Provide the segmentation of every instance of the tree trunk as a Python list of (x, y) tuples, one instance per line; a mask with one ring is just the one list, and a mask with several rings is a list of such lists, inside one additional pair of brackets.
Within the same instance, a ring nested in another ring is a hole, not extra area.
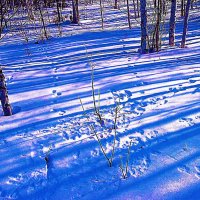
[(79, 15), (78, 4), (78, 0), (72, 0), (73, 17), (72, 22), (72, 23), (77, 24), (79, 23)]
[(104, 27), (104, 22), (103, 9), (102, 0), (100, 0), (100, 10), (101, 18), (102, 30)]
[(154, 9), (156, 9), (157, 5), (157, 0), (154, 0)]
[(7, 90), (5, 82), (5, 77), (2, 71), (2, 69), (0, 69), (0, 98), (3, 111), (5, 117), (6, 116), (10, 116), (12, 115), (12, 111), (11, 107), (9, 103)]
[(45, 38), (48, 39), (48, 37), (45, 24), (44, 19), (44, 18), (40, 4), (39, 6), (39, 10), (42, 23), (42, 25), (44, 33)]
[(191, 0), (187, 0), (187, 2), (185, 14), (184, 22), (183, 33), (182, 37), (181, 48), (185, 48), (186, 38), (187, 31), (188, 27), (189, 11), (191, 2)]
[(59, 0), (56, 0), (56, 4), (57, 12), (58, 20), (58, 24), (60, 24), (61, 20), (61, 15), (59, 7)]
[(140, 10), (141, 14), (140, 12), (141, 20), (141, 53), (146, 53), (148, 52), (147, 45), (147, 17), (146, 4), (146, 0), (140, 0)]
[(169, 30), (169, 44), (170, 46), (174, 46), (175, 36), (175, 28), (176, 12), (176, 4), (177, 4), (176, 0), (172, 0), (171, 5), (171, 12)]
[(1, 40), (1, 35), (3, 31), (3, 9), (0, 3), (0, 18), (1, 16), (0, 21), (0, 38)]
[(134, 13), (135, 19), (137, 18), (137, 14), (136, 7), (135, 0), (133, 0)]
[(118, 9), (118, 0), (115, 0), (115, 2), (114, 9)]
[(184, 0), (181, 0), (181, 17), (185, 16), (184, 15)]
[[(140, 12), (139, 9), (140, 11), (139, 6), (139, 0), (137, 0), (137, 7), (138, 17), (140, 17)], [(146, 1), (145, 0), (145, 2), (146, 2)], [(145, 5), (145, 7), (146, 7), (146, 6)]]
[(194, 0), (191, 0), (191, 10), (195, 9), (194, 8), (193, 3), (194, 5)]
[(131, 26), (130, 15), (129, 2), (129, 0), (127, 0), (127, 11), (128, 19), (129, 29), (131, 29)]
[(156, 32), (155, 47), (156, 51), (158, 52), (160, 48), (160, 25), (161, 21), (162, 7), (161, 0), (158, 0), (157, 11), (157, 17), (156, 28)]

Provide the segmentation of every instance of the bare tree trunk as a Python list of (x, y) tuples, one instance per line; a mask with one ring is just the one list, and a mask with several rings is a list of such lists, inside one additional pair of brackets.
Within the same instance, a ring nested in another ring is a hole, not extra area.
[(133, 0), (134, 13), (135, 19), (137, 18), (137, 14), (136, 7), (135, 0)]
[(146, 53), (148, 52), (147, 45), (147, 17), (146, 4), (146, 0), (140, 0), (140, 10), (141, 14), (140, 12), (141, 18), (141, 53)]
[(4, 18), (3, 11), (3, 6), (1, 1), (0, 3), (0, 37), (1, 39), (1, 35), (3, 31), (3, 22)]
[(72, 23), (77, 24), (79, 23), (79, 13), (78, 4), (78, 0), (72, 0), (73, 17), (72, 22)]
[(185, 16), (184, 15), (184, 0), (181, 0), (181, 17)]
[(157, 17), (156, 28), (156, 32), (155, 47), (157, 52), (159, 51), (160, 47), (160, 27), (161, 17), (162, 9), (161, 0), (158, 0), (157, 11)]
[(12, 110), (10, 105), (9, 102), (7, 90), (5, 82), (5, 77), (2, 71), (2, 69), (0, 69), (0, 97), (1, 103), (3, 110), (4, 116), (11, 116), (12, 114)]
[(191, 2), (191, 0), (187, 0), (187, 2), (185, 14), (184, 23), (183, 32), (181, 44), (181, 48), (185, 48), (186, 38), (187, 31), (188, 27), (189, 11)]
[(140, 17), (140, 13), (139, 4), (139, 0), (137, 0), (137, 7), (138, 17)]
[(127, 0), (127, 11), (128, 19), (129, 29), (131, 29), (131, 26), (130, 15), (129, 2), (129, 0)]
[(43, 31), (44, 29), (44, 35), (47, 40), (48, 38), (48, 37), (45, 24), (44, 19), (44, 18), (41, 7), (39, 4), (39, 10), (42, 23)]
[(163, 0), (162, 5), (162, 14), (165, 15), (166, 15), (166, 0)]
[(118, 9), (118, 0), (115, 0), (114, 9)]
[(192, 4), (194, 4), (194, 0), (191, 0), (191, 9), (193, 10), (194, 9), (194, 5)]
[(100, 0), (100, 10), (101, 18), (102, 30), (104, 27), (104, 22), (103, 15), (103, 11), (102, 0)]
[(60, 24), (61, 20), (61, 16), (59, 6), (59, 0), (56, 0), (56, 4), (57, 12), (58, 20), (58, 24)]
[(175, 28), (176, 12), (176, 4), (177, 4), (176, 0), (172, 0), (171, 5), (171, 11), (170, 22), (169, 27), (170, 25), (169, 30), (169, 44), (170, 46), (174, 46), (175, 36)]
[(56, 0), (57, 16), (58, 20), (57, 21), (58, 29), (60, 37), (62, 34), (62, 30), (60, 24), (62, 20), (61, 12), (59, 6), (62, 6), (60, 5), (59, 4), (59, 0)]
[(157, 0), (154, 0), (154, 7), (156, 10), (157, 4)]

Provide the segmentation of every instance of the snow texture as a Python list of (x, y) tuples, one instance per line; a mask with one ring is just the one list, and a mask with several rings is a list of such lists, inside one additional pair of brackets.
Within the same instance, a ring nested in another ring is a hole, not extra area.
[[(75, 199), (97, 199), (172, 200), (176, 199), (189, 200), (200, 200), (200, 63), (199, 29), (200, 17), (196, 13), (190, 20), (187, 39), (187, 48), (181, 50), (178, 45), (173, 48), (167, 48), (157, 53), (142, 55), (137, 52), (140, 44), (140, 28), (136, 26), (130, 30), (122, 28), (117, 30), (109, 29), (109, 25), (112, 21), (107, 22), (107, 30), (101, 31), (89, 20), (82, 20), (81, 27), (73, 25), (66, 25), (66, 35), (59, 38), (54, 37), (44, 42), (23, 44), (20, 40), (19, 35), (4, 38), (0, 44), (0, 62), (5, 73), (10, 102), (13, 108), (14, 116), (4, 117), (1, 112), (0, 126), (0, 199), (45, 199), (52, 200)], [(116, 150), (112, 167), (109, 167), (107, 161), (103, 155), (94, 133), (91, 129), (93, 126), (100, 139), (106, 153), (110, 158), (114, 139), (115, 110), (117, 105), (119, 109), (116, 126)], [(100, 112), (102, 116), (102, 123), (94, 112), (91, 83), (91, 66), (94, 66), (94, 83), (96, 99), (100, 98)], [(129, 156), (127, 179), (123, 179), (120, 169), (120, 158), (124, 167)], [(180, 44), (182, 22), (181, 20), (177, 22), (177, 32), (180, 33), (176, 42)], [(112, 10), (113, 20), (119, 11)], [(85, 112), (83, 112), (80, 99), (83, 104)], [(128, 156), (128, 147), (131, 151)]]

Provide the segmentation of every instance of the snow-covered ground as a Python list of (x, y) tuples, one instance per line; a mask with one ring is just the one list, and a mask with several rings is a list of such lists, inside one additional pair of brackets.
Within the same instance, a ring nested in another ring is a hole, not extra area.
[[(97, 25), (96, 31), (89, 31), (91, 26), (95, 29), (88, 20), (82, 21), (82, 29), (80, 26), (66, 25), (66, 30), (72, 31), (59, 38), (52, 38), (45, 42), (23, 44), (17, 36), (2, 40), (0, 44), (0, 64), (4, 67), (10, 102), (13, 108), (14, 115), (9, 117), (0, 116), (0, 199), (45, 199), (49, 200), (80, 199), (130, 199), (161, 200), (165, 199), (196, 200), (200, 199), (200, 53), (200, 18), (197, 13), (189, 22), (189, 30), (186, 50), (178, 48), (182, 27), (182, 20), (178, 20), (177, 25), (178, 34), (177, 46), (173, 48), (167, 48), (158, 53), (142, 55), (138, 53), (140, 42), (140, 28), (135, 26), (132, 30), (124, 29), (99, 31), (99, 26)], [(116, 133), (116, 150), (112, 167), (109, 166), (90, 127), (94, 127), (106, 153), (110, 158), (114, 139), (114, 130), (116, 105), (120, 110), (117, 119)], [(94, 84), (97, 100), (100, 99), (100, 110), (104, 123), (100, 123), (93, 110), (91, 79), (91, 66), (94, 66)], [(123, 179), (120, 169), (121, 161), (125, 167), (128, 156), (129, 158), (127, 179)], [(80, 98), (86, 111), (83, 112)]]

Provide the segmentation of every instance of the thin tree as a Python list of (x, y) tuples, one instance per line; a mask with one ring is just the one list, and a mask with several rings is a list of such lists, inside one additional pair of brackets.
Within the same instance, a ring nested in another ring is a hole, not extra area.
[(101, 18), (102, 30), (104, 27), (104, 22), (103, 9), (102, 0), (100, 0), (100, 12)]
[(45, 38), (48, 39), (48, 36), (45, 23), (44, 17), (40, 3), (39, 1), (39, 6), (38, 6), (40, 14), (41, 22), (42, 22), (42, 26), (44, 33)]
[(156, 30), (156, 34), (155, 47), (157, 52), (159, 51), (160, 47), (160, 27), (161, 19), (162, 9), (161, 0), (158, 0), (157, 11), (157, 15), (156, 28), (155, 26)]
[(146, 4), (146, 0), (140, 0), (140, 6), (141, 22), (141, 53), (146, 53), (148, 52), (147, 45), (147, 15)]
[(61, 20), (61, 15), (59, 7), (59, 0), (56, 0), (56, 4), (57, 12), (57, 19), (58, 17), (57, 21), (58, 19), (58, 24), (60, 24)]
[(137, 13), (135, 0), (133, 0), (134, 13), (135, 19), (137, 18)]
[(138, 17), (140, 17), (140, 13), (139, 4), (139, 0), (137, 0), (137, 11)]
[(187, 0), (186, 8), (184, 22), (183, 31), (181, 44), (181, 48), (185, 48), (186, 38), (187, 31), (188, 27), (189, 11), (190, 10), (191, 0)]
[(185, 12), (184, 10), (184, 6), (185, 2), (184, 0), (181, 0), (181, 17), (183, 17)]
[(172, 0), (171, 5), (171, 13), (170, 17), (169, 32), (169, 44), (170, 46), (174, 46), (175, 36), (175, 28), (176, 14), (176, 10), (177, 2), (176, 0)]
[(115, 0), (114, 5), (114, 9), (118, 9), (118, 0)]
[(129, 4), (129, 0), (127, 0), (127, 13), (128, 17), (127, 15), (128, 19), (129, 29), (131, 29), (131, 25), (130, 16), (130, 11)]

